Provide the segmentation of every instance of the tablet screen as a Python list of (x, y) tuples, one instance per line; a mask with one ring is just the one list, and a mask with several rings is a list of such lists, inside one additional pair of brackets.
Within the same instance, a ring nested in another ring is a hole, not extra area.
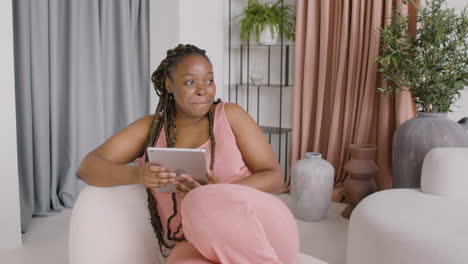
[[(147, 150), (149, 162), (161, 166), (170, 171), (176, 173), (177, 177), (181, 174), (187, 174), (191, 176), (201, 184), (207, 184), (208, 180), (206, 174), (206, 155), (204, 149), (169, 148), (165, 148), (149, 147)], [(158, 191), (163, 192), (175, 192), (175, 184), (170, 184), (164, 187), (157, 188)]]

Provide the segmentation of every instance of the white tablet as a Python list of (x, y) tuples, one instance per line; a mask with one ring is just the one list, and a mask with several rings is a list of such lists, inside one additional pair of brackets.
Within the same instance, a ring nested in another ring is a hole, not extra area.
[[(206, 157), (204, 149), (169, 148), (147, 147), (147, 153), (150, 163), (159, 165), (177, 174), (176, 180), (180, 174), (187, 174), (191, 176), (203, 185), (209, 183), (206, 174)], [(170, 184), (164, 187), (157, 188), (158, 191), (163, 192), (175, 192), (176, 184)]]

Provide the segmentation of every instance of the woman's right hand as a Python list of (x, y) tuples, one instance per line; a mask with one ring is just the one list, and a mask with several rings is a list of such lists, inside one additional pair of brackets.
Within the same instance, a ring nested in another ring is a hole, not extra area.
[(176, 174), (169, 171), (164, 168), (164, 167), (153, 164), (146, 162), (144, 165), (139, 167), (139, 178), (141, 183), (147, 188), (158, 188), (166, 186), (166, 185), (174, 183), (175, 177), (176, 179)]

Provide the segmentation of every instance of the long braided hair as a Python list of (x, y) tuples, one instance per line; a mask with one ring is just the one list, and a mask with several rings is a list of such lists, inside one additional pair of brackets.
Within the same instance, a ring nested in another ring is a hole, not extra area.
[[(211, 63), (204, 50), (200, 49), (193, 45), (187, 44), (188, 45), (179, 44), (178, 46), (167, 51), (167, 56), (162, 61), (156, 71), (154, 71), (151, 77), (155, 90), (160, 99), (158, 104), (156, 110), (149, 133), (148, 146), (154, 146), (159, 138), (161, 131), (164, 126), (167, 144), (167, 147), (171, 148), (175, 146), (176, 140), (176, 130), (174, 117), (175, 109), (175, 102), (172, 94), (168, 92), (165, 86), (165, 82), (166, 78), (172, 78), (171, 73), (177, 64), (181, 62), (184, 57), (191, 55), (196, 55), (204, 57), (211, 65)], [(173, 243), (169, 244), (164, 237), (164, 232), (160, 217), (157, 208), (157, 202), (152, 194), (150, 189), (147, 189), (148, 203), (148, 208), (151, 216), (150, 220), (156, 235), (161, 253), (165, 257), (169, 256), (163, 252), (163, 246), (167, 249), (171, 249), (176, 245)], [(172, 192), (173, 210), (173, 214), (167, 219), (167, 240), (177, 242), (185, 240), (185, 236), (175, 237), (180, 232), (181, 224), (177, 227), (176, 232), (172, 234), (170, 226), (170, 222), (177, 214), (177, 207), (176, 194)], [(211, 153), (210, 170), (213, 170), (215, 157), (215, 139), (213, 131), (214, 119), (214, 107), (211, 108), (206, 115), (209, 122), (209, 132), (211, 143)], [(214, 104), (220, 103), (218, 99)]]

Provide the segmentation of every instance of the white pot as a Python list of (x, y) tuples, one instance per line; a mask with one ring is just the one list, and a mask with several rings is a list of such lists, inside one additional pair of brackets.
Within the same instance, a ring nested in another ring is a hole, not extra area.
[(322, 158), (320, 153), (309, 152), (305, 154), (305, 158), (296, 162), (292, 170), (291, 185), (291, 194), (294, 202), (293, 209), (295, 216), (299, 219), (307, 221), (319, 221), (325, 218), (329, 207), (331, 203), (334, 178), (334, 168), (330, 163)]
[(258, 40), (259, 44), (264, 45), (272, 45), (276, 44), (278, 37), (279, 31), (279, 27), (278, 25), (274, 26), (273, 30), (273, 34), (272, 34), (270, 25), (267, 25), (262, 32), (261, 32)]

